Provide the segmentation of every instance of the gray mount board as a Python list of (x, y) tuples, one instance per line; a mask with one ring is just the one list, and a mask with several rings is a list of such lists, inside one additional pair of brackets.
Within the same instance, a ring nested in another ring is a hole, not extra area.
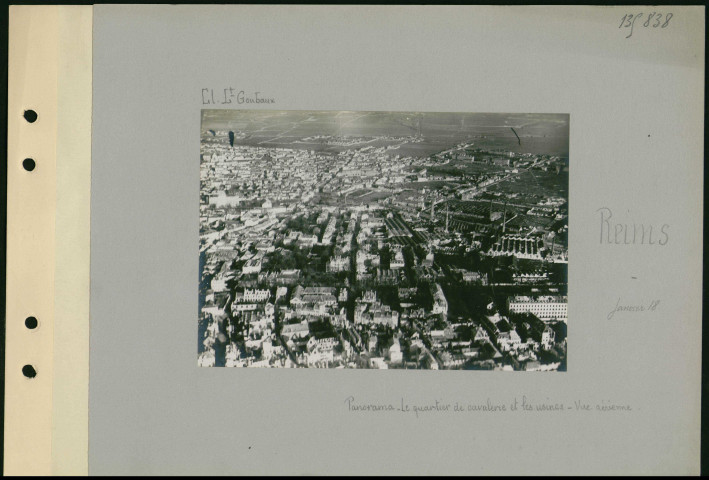
[[(624, 9), (584, 7), (487, 7), (145, 6), (97, 5), (94, 11), (93, 116), (91, 223), (91, 321), (89, 447), (89, 474), (591, 474), (698, 473), (700, 340), (701, 236), (701, 103), (697, 96), (703, 87), (703, 10), (686, 8), (662, 37), (636, 27), (632, 38), (617, 29)], [(570, 115), (570, 232), (568, 372), (562, 374), (517, 372), (224, 369), (199, 368), (195, 362), (199, 231), (199, 134), (203, 90), (232, 87), (276, 99), (268, 108), (283, 110), (337, 110), (564, 113)], [(351, 396), (362, 402), (422, 405), (434, 403), (562, 403), (570, 408), (563, 412), (518, 411), (412, 415), (393, 412), (352, 412), (345, 401)], [(598, 243), (598, 208), (610, 207), (619, 220), (671, 225), (671, 241), (663, 248), (628, 248)], [(662, 300), (656, 315), (606, 317), (621, 296), (626, 302)], [(575, 402), (631, 405), (630, 412), (576, 411)]]

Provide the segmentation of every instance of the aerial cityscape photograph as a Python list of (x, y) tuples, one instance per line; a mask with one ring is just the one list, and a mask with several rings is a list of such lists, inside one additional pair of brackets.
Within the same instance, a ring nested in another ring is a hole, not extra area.
[(200, 140), (200, 223), (197, 349), (199, 366), (288, 368), (566, 371), (569, 165), (569, 114), (234, 110), (202, 109)]

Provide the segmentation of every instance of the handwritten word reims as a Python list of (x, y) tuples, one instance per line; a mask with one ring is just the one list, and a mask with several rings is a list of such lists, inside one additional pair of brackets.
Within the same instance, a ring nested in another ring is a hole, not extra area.
[(600, 221), (600, 243), (624, 245), (656, 245), (663, 246), (667, 244), (669, 240), (669, 236), (668, 231), (670, 226), (666, 224), (661, 225), (659, 229), (654, 225), (642, 223), (631, 223), (619, 222), (613, 218), (613, 213), (609, 207), (601, 207), (595, 212), (599, 213)]

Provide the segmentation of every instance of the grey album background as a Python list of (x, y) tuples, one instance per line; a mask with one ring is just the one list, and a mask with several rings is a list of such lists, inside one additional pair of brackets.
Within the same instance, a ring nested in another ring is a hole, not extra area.
[[(91, 226), (91, 317), (89, 474), (346, 474), (698, 473), (700, 341), (701, 237), (701, 105), (696, 94), (703, 90), (703, 10), (687, 8), (663, 37), (636, 30), (633, 44), (616, 31), (623, 9), (579, 9), (466, 7), (94, 6), (93, 119)], [(567, 373), (232, 369), (203, 369), (196, 365), (199, 199), (199, 128), (202, 89), (232, 87), (276, 99), (275, 109), (570, 113), (569, 359)], [(344, 400), (351, 395), (364, 402), (510, 401), (519, 400), (630, 404), (633, 412), (520, 413), (413, 416), (348, 412)], [(624, 248), (599, 243), (598, 208), (609, 207), (620, 220), (670, 225), (670, 241), (663, 248)], [(605, 318), (620, 296), (626, 302), (660, 300), (662, 308), (654, 315)]]

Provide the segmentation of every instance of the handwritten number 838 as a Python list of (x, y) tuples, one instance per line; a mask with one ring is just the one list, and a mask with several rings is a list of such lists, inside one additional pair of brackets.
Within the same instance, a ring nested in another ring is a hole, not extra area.
[(653, 12), (647, 16), (643, 23), (641, 19), (644, 15), (644, 13), (632, 14), (628, 14), (624, 15), (620, 23), (619, 28), (630, 28), (630, 33), (624, 38), (628, 38), (632, 35), (634, 26), (637, 20), (642, 22), (638, 25), (648, 28), (666, 28), (674, 14), (670, 13), (665, 14)]

